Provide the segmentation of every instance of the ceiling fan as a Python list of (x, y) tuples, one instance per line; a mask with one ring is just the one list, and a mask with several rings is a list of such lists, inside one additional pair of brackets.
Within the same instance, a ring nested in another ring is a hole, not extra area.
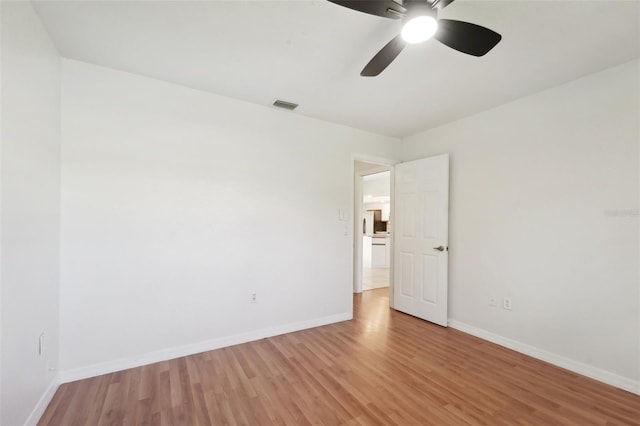
[(364, 68), (361, 72), (360, 76), (377, 76), (397, 57), (407, 44), (419, 43), (427, 40), (432, 37), (449, 47), (464, 53), (475, 56), (483, 56), (499, 43), (503, 36), (487, 28), (467, 22), (445, 19), (437, 19), (437, 13), (455, 0), (331, 0), (327, 1), (361, 12), (392, 19), (401, 19), (403, 23), (402, 31), (378, 52)]

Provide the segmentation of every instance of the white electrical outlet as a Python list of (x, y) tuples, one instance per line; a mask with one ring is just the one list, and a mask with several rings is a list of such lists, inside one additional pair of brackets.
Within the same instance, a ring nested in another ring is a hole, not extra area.
[(503, 308), (509, 310), (513, 309), (512, 308), (512, 301), (510, 297), (504, 297), (503, 302)]
[(495, 296), (489, 296), (488, 301), (488, 305), (491, 307), (496, 307), (497, 305), (497, 300)]
[(251, 294), (250, 302), (253, 303), (257, 303), (257, 293), (254, 292), (252, 293)]

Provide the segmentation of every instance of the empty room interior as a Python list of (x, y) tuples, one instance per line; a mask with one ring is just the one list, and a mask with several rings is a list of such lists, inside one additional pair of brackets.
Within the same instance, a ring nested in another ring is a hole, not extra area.
[(635, 0), (551, 1), (398, 0), (130, 1), (0, 1), (0, 425), (358, 425), (549, 425), (640, 425), (640, 2)]

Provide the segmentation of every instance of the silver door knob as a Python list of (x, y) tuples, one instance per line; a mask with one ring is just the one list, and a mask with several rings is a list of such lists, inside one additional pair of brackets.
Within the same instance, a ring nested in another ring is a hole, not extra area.
[(437, 247), (435, 247), (432, 249), (437, 250), (441, 252), (445, 250), (445, 247), (441, 245)]

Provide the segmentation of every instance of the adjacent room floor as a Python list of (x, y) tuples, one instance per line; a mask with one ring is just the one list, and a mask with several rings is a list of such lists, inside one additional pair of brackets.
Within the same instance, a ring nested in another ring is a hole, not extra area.
[(390, 268), (371, 268), (363, 267), (362, 282), (363, 290), (369, 290), (378, 288), (389, 287), (390, 272)]
[(444, 328), (389, 309), (386, 288), (354, 295), (354, 320), (265, 339), (62, 385), (41, 420), (40, 425), (163, 424), (169, 425), (274, 424), (302, 425), (311, 424), (459, 425), (471, 424), (512, 425), (519, 424), (538, 425), (561, 424), (571, 425), (640, 424), (640, 397), (556, 367), (452, 329)]

